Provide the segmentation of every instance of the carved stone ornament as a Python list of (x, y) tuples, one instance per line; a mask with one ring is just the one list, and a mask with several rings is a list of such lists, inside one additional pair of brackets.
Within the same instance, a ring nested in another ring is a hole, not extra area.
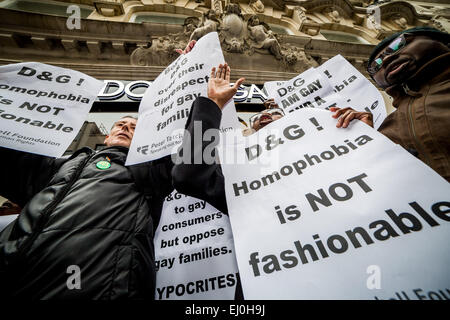
[(201, 25), (193, 31), (190, 37), (190, 40), (197, 40), (201, 38), (203, 36), (211, 32), (217, 31), (220, 24), (220, 22), (215, 11), (216, 10), (210, 9), (207, 13), (203, 15), (203, 21)]
[(251, 48), (256, 49), (267, 49), (278, 59), (282, 59), (281, 47), (273, 32), (271, 30), (267, 30), (264, 24), (260, 23), (259, 19), (257, 15), (252, 15), (247, 22), (248, 35), (249, 35), (248, 39)]
[(241, 13), (241, 10), (238, 4), (230, 3), (225, 7), (225, 11), (223, 19), (223, 23), (219, 37), (224, 49), (229, 52), (239, 53), (243, 53), (247, 49), (245, 41), (246, 35), (246, 30), (245, 26), (244, 19)]
[(95, 8), (98, 13), (104, 16), (112, 17), (113, 16), (119, 16), (123, 14), (124, 14), (124, 10), (123, 5), (121, 2), (117, 2), (109, 0), (97, 0), (93, 2)]
[(440, 17), (448, 18), (449, 20), (450, 16), (450, 8), (443, 8), (445, 9), (440, 9), (436, 11), (435, 10), (435, 15), (439, 16)]
[(306, 9), (300, 6), (295, 6), (293, 12), (293, 17), (292, 15), (293, 20), (301, 25), (308, 20), (307, 16), (306, 15)]
[(222, 8), (222, 2), (219, 0), (212, 0), (211, 3), (212, 10), (213, 8), (217, 14), (221, 14), (223, 13)]
[(379, 8), (369, 8), (367, 11), (366, 18), (366, 22), (367, 20), (366, 26), (368, 29), (372, 29), (378, 31), (382, 30), (381, 21), (381, 17)]
[(130, 60), (131, 64), (140, 66), (159, 65), (166, 65), (175, 59), (178, 55), (174, 50), (182, 47), (170, 36), (165, 37), (161, 37), (153, 40), (150, 47), (140, 47), (134, 50), (131, 55)]
[(404, 30), (405, 29), (408, 27), (407, 19), (401, 15), (399, 14), (395, 14), (397, 15), (393, 15), (390, 20), (391, 20), (391, 22), (395, 24), (399, 28)]
[(362, 7), (367, 7), (371, 5), (376, 1), (372, 0), (362, 0)]
[(300, 73), (305, 71), (312, 67), (317, 67), (320, 65), (312, 57), (308, 55), (301, 49), (292, 45), (282, 46), (282, 50), (284, 57), (283, 62), (287, 70), (294, 71)]
[[(248, 60), (255, 54), (264, 55), (264, 61), (270, 61), (270, 55), (274, 57), (273, 64), (288, 72), (300, 72), (318, 64), (313, 59), (305, 54), (304, 50), (290, 46), (282, 46), (283, 36), (275, 34), (266, 23), (260, 21), (256, 14), (245, 21), (238, 4), (230, 3), (225, 8), (225, 12), (221, 15), (212, 9), (207, 11), (202, 18), (190, 17), (185, 20), (183, 32), (172, 34), (154, 39), (150, 46), (137, 48), (131, 53), (130, 61), (132, 65), (148, 66), (153, 65), (164, 66), (169, 64), (179, 56), (174, 49), (184, 49), (190, 40), (198, 40), (209, 32), (217, 31), (223, 51), (232, 54), (244, 54)], [(308, 34), (316, 35), (320, 26), (309, 23), (304, 24), (310, 27)]]
[(260, 0), (250, 0), (249, 3), (250, 8), (252, 8), (254, 12), (259, 13), (263, 13), (265, 9), (265, 7), (262, 1)]
[(323, 12), (331, 21), (335, 23), (339, 23), (341, 21), (341, 17), (339, 11), (332, 7), (327, 7)]
[(308, 34), (310, 36), (315, 36), (319, 34), (320, 29), (320, 25), (316, 24), (304, 24), (302, 27), (301, 32)]
[(429, 23), (429, 26), (433, 27), (443, 32), (445, 32), (449, 33), (450, 31), (450, 19), (439, 15), (434, 15), (436, 16), (433, 16)]
[(202, 23), (200, 19), (196, 17), (190, 17), (186, 18), (183, 25), (184, 31), (183, 33), (189, 37), (187, 38), (190, 38), (192, 33), (199, 27), (200, 27)]

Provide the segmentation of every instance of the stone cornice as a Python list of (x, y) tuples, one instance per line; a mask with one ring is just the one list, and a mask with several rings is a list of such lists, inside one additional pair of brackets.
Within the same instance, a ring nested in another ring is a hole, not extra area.
[(179, 32), (183, 28), (179, 26), (160, 24), (154, 24), (150, 25), (146, 23), (139, 24), (134, 23), (85, 19), (81, 19), (80, 29), (69, 30), (66, 26), (67, 18), (42, 14), (16, 11), (0, 8), (0, 22), (1, 20), (0, 30), (5, 31), (5, 30), (33, 34), (50, 34), (70, 37), (74, 38), (91, 36), (90, 37), (98, 39), (106, 39), (122, 41), (136, 41), (142, 43), (150, 40), (150, 36), (157, 36), (173, 32)]
[[(27, 61), (36, 61), (74, 69), (101, 79), (114, 79), (131, 80), (154, 79), (164, 68), (164, 63), (151, 63), (147, 66), (130, 66), (130, 55), (136, 48), (145, 46), (153, 39), (160, 37), (169, 38), (183, 30), (183, 26), (152, 23), (137, 24), (124, 22), (82, 19), (81, 30), (69, 30), (66, 26), (66, 18), (62, 17), (0, 9), (0, 64), (4, 64)], [(316, 39), (306, 36), (280, 35), (280, 44), (296, 50), (295, 54), (306, 54), (307, 61), (297, 60), (306, 68), (316, 63), (320, 64), (339, 53), (349, 60), (361, 71), (374, 45), (353, 44)], [(298, 74), (270, 55), (256, 52), (255, 56), (224, 52), (226, 59), (232, 67), (236, 77), (244, 77), (253, 83), (263, 83), (269, 80), (287, 80)], [(348, 4), (347, 0), (319, 0), (317, 6), (333, 3)], [(165, 55), (164, 51), (156, 54)]]
[[(99, 65), (87, 64), (65, 63), (51, 62), (52, 65), (75, 70), (82, 72), (98, 79), (107, 80), (113, 79), (126, 80), (154, 80), (166, 67), (152, 66), (136, 66), (114, 65)], [(297, 73), (278, 72), (270, 71), (261, 71), (241, 69), (235, 68), (233, 72), (232, 80), (236, 80), (241, 77), (246, 77), (246, 82), (258, 84), (262, 84), (267, 81), (286, 80), (293, 78)], [(4, 65), (23, 62), (21, 60), (7, 59), (0, 58), (0, 65)]]
[(413, 23), (415, 19), (430, 19), (430, 15), (419, 14), (414, 6), (407, 2), (403, 1), (394, 1), (392, 2), (384, 3), (378, 6), (380, 9), (382, 18), (390, 15), (399, 13), (404, 15), (408, 19), (408, 23)]
[(320, 11), (326, 8), (331, 7), (336, 7), (341, 9), (345, 14), (346, 18), (351, 18), (355, 11), (355, 7), (347, 0), (290, 0), (285, 2), (287, 3), (285, 4), (296, 5), (300, 6), (311, 12)]

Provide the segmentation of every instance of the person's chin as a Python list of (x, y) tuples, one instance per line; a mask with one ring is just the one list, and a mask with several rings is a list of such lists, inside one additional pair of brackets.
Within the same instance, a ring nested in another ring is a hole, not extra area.
[(123, 139), (118, 139), (114, 141), (111, 145), (112, 146), (119, 146), (129, 148), (131, 143), (130, 141), (126, 141)]

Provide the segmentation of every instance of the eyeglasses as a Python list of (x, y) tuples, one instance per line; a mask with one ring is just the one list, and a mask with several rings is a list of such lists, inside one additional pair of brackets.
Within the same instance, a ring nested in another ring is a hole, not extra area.
[(263, 104), (266, 109), (278, 108), (278, 104), (275, 102), (273, 98), (272, 99), (266, 100)]
[(272, 109), (267, 109), (259, 113), (255, 114), (249, 118), (249, 124), (252, 129), (256, 121), (260, 120), (263, 117), (268, 115), (272, 118), (275, 115), (283, 116), (285, 115), (283, 110), (279, 108), (270, 108)]
[(381, 67), (384, 60), (384, 58), (397, 52), (404, 48), (406, 44), (406, 39), (405, 35), (408, 35), (406, 34), (402, 34), (391, 42), (388, 46), (381, 54), (378, 58), (371, 62), (372, 63), (368, 66), (367, 70), (369, 74), (373, 75), (380, 70)]

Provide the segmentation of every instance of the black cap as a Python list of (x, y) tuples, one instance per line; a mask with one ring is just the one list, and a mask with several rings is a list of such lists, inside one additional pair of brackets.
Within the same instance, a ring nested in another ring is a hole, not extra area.
[(442, 42), (447, 45), (450, 41), (450, 34), (431, 27), (417, 27), (409, 29), (394, 34), (391, 36), (386, 38), (379, 43), (374, 49), (370, 56), (368, 62), (369, 66), (378, 53), (382, 51), (390, 42), (402, 34), (408, 33), (409, 34), (424, 35), (431, 38)]

